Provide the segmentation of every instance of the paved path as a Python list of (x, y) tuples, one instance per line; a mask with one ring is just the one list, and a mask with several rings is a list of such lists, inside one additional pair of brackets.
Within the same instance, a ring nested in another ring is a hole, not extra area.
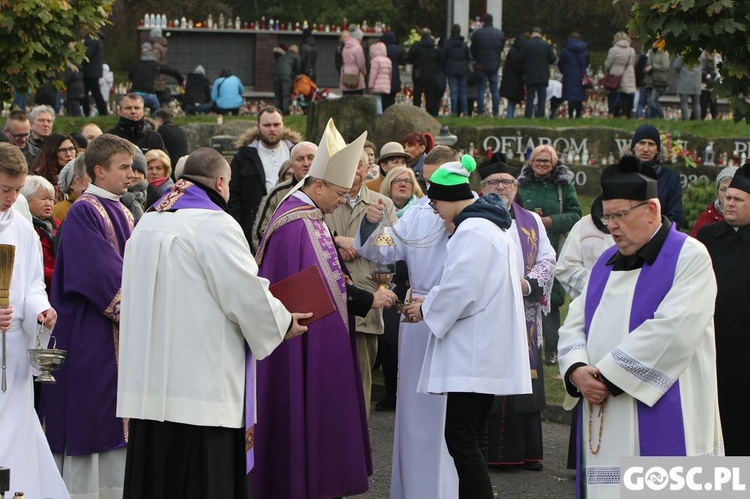
[[(510, 499), (523, 498), (546, 499), (575, 498), (575, 472), (566, 468), (567, 452), (570, 425), (544, 421), (543, 426), (545, 460), (544, 470), (537, 472), (518, 469), (491, 469), (490, 475), (496, 497)], [(395, 412), (378, 412), (373, 409), (370, 420), (371, 440), (373, 451), (374, 474), (370, 478), (370, 491), (355, 498), (384, 499), (389, 498), (392, 445)], [(434, 499), (432, 498), (408, 498), (412, 499)]]

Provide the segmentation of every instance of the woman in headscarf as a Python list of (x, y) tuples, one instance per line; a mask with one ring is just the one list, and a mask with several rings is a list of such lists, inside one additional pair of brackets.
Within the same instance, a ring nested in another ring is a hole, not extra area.
[(739, 168), (735, 166), (728, 166), (721, 170), (717, 176), (716, 181), (716, 191), (717, 197), (704, 211), (700, 213), (696, 222), (690, 234), (692, 237), (696, 237), (699, 229), (705, 225), (724, 220), (723, 208), (726, 191), (733, 178), (735, 173)]
[(60, 171), (58, 181), (58, 188), (66, 198), (54, 205), (53, 210), (53, 217), (61, 222), (65, 219), (70, 208), (75, 201), (88, 187), (91, 180), (86, 172), (83, 153), (71, 161)]

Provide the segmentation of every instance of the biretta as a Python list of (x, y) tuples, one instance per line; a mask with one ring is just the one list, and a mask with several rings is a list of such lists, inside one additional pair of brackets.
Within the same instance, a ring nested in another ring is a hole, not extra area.
[(506, 155), (503, 153), (494, 153), (490, 158), (481, 163), (478, 167), (478, 172), (482, 180), (486, 179), (490, 175), (502, 173), (508, 174), (514, 177), (517, 177), (519, 172), (517, 168), (511, 166), (506, 163), (507, 159)]
[(657, 198), (657, 176), (653, 168), (646, 165), (642, 166), (638, 158), (634, 156), (628, 155), (621, 158), (619, 162), (604, 169), (601, 176), (602, 200), (623, 199), (642, 201)]
[(741, 190), (745, 192), (750, 193), (750, 161), (739, 168), (735, 173), (729, 186), (731, 188), (735, 188)]

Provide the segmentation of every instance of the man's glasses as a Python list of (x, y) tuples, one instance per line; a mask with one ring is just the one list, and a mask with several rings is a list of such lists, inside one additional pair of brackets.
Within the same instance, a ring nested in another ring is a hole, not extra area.
[(608, 214), (603, 215), (599, 218), (603, 225), (607, 226), (612, 222), (619, 222), (623, 220), (631, 211), (639, 207), (647, 205), (649, 201), (646, 201), (633, 206), (628, 209)]
[(391, 182), (392, 185), (413, 185), (413, 181), (409, 178), (404, 179), (400, 179), (396, 178), (398, 179), (393, 179)]
[(435, 201), (434, 200), (430, 200), (428, 204), (430, 208), (436, 211), (437, 211), (437, 206)]
[(536, 164), (547, 165), (552, 163), (551, 159), (534, 159), (533, 162), (534, 163)]
[(76, 147), (72, 146), (65, 148), (58, 148), (57, 152), (60, 153), (66, 154), (67, 153), (74, 153), (77, 151)]
[(24, 133), (16, 134), (7, 130), (5, 130), (6, 133), (13, 138), (17, 140), (28, 138), (30, 135), (30, 133)]
[(504, 188), (508, 188), (516, 184), (518, 182), (514, 179), (496, 179), (494, 180), (488, 180), (482, 181), (481, 185), (487, 185), (492, 188), (497, 188), (501, 183)]
[(333, 188), (329, 183), (324, 181), (323, 184), (337, 194), (340, 199), (342, 198), (346, 200), (350, 199), (349, 198), (348, 192), (342, 193), (336, 189)]

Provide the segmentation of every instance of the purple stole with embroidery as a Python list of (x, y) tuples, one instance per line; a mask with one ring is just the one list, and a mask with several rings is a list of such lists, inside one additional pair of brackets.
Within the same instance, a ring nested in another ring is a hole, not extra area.
[[(539, 239), (538, 226), (532, 214), (518, 205), (514, 201), (512, 207), (520, 242), (524, 265), (524, 274), (528, 274), (536, 263)], [(537, 329), (536, 317), (536, 313), (532, 314), (525, 313), (525, 319), (530, 366), (531, 372), (536, 372), (537, 368), (537, 354), (539, 342), (539, 333)], [(537, 303), (532, 306), (535, 310), (541, 305)]]
[[(638, 419), (640, 456), (686, 456), (685, 435), (679, 384), (678, 379), (652, 407), (636, 400)], [(673, 224), (653, 265), (646, 263), (642, 267), (636, 284), (629, 322), (629, 331), (632, 332), (644, 322), (653, 318), (658, 307), (672, 286), (679, 254), (687, 236), (677, 230)], [(613, 246), (605, 251), (597, 261), (592, 269), (588, 285), (585, 306), (585, 333), (587, 339), (593, 316), (604, 292), (612, 267), (605, 264), (617, 252), (617, 247)], [(579, 404), (579, 417), (577, 445), (578, 470), (577, 479), (580, 491), (580, 480), (582, 409), (583, 404)]]

